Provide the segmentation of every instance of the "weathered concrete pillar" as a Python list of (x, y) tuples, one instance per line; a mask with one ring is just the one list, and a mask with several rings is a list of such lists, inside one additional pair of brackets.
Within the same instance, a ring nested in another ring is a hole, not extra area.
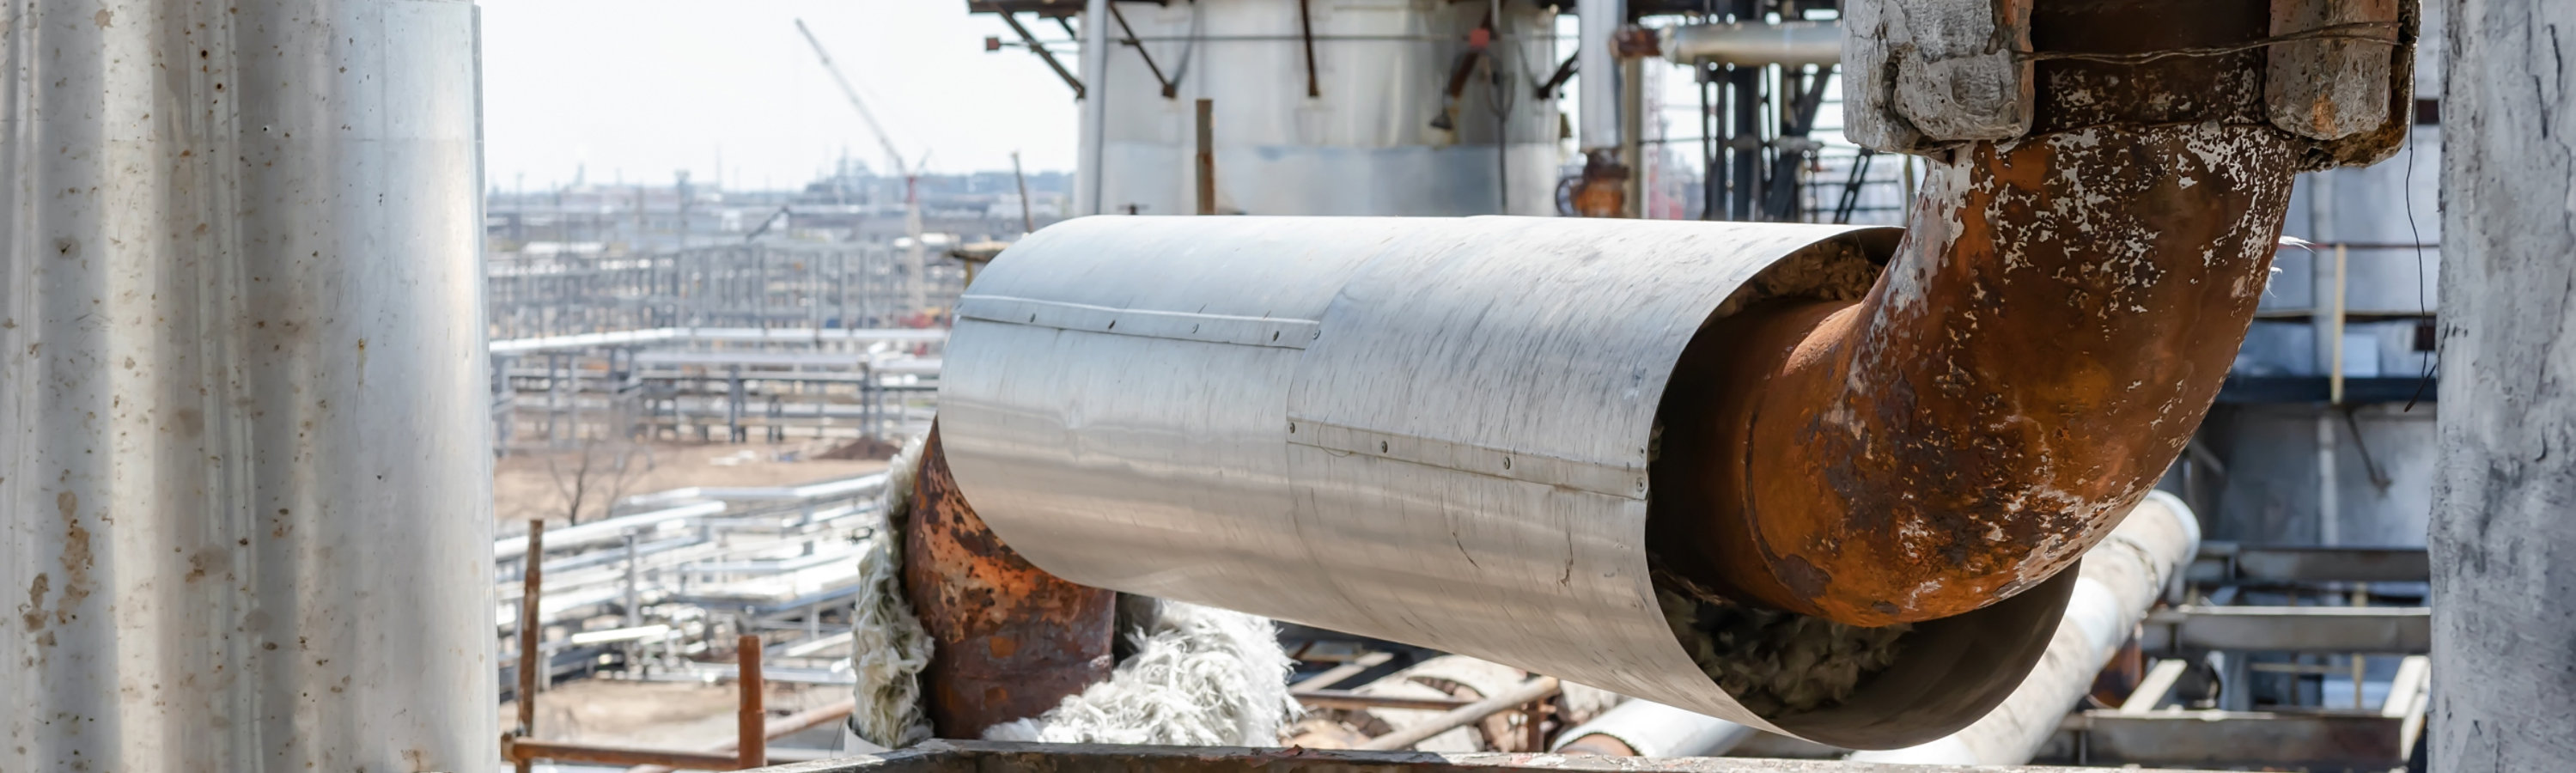
[(2453, 55), (2445, 97), (2440, 373), (2439, 464), (2432, 523), (2435, 701), (2431, 718), (2432, 769), (2449, 772), (2576, 770), (2576, 741), (2568, 719), (2576, 705), (2576, 556), (2576, 385), (2576, 262), (2567, 249), (2576, 242), (2576, 148), (2566, 134), (2576, 123), (2576, 101), (2569, 101), (2576, 5), (2554, 0), (2449, 0), (2449, 45)]

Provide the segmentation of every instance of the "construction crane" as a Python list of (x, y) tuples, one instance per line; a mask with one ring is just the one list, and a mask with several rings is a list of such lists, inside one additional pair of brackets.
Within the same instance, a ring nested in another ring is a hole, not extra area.
[(909, 244), (906, 255), (908, 298), (907, 314), (920, 312), (926, 308), (927, 281), (922, 212), (917, 190), (918, 179), (914, 166), (908, 164), (888, 133), (883, 129), (850, 82), (838, 68), (825, 48), (800, 18), (795, 21), (796, 27), (815, 52), (827, 72), (878, 142), (892, 165), (894, 172), (904, 180), (906, 231)]

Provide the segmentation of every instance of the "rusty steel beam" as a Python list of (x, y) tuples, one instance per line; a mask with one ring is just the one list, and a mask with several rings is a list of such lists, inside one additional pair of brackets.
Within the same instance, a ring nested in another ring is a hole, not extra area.
[[(764, 740), (774, 740), (828, 723), (847, 719), (855, 709), (855, 699), (845, 699), (811, 708), (766, 722)], [(722, 743), (704, 751), (713, 754), (735, 754), (740, 747), (739, 740)], [(629, 769), (626, 773), (671, 773), (673, 768), (657, 765), (639, 765)]]
[(738, 767), (745, 770), (767, 765), (766, 740), (765, 678), (762, 668), (763, 640), (757, 634), (741, 634), (737, 641), (737, 674), (738, 690), (736, 755)]
[[(541, 677), (550, 680), (551, 660), (542, 653), (542, 633), (544, 626), (540, 613), (542, 578), (544, 518), (529, 520), (519, 626), (517, 633), (518, 653), (516, 669), (516, 736), (534, 736), (535, 701)], [(514, 773), (531, 773), (531, 759), (514, 759)]]
[(936, 425), (925, 445), (914, 502), (905, 525), (904, 578), (906, 594), (934, 642), (934, 655), (924, 675), (927, 709), (939, 737), (972, 739), (994, 724), (1035, 716), (1110, 673), (1115, 592), (1071, 583), (1036, 568), (997, 538), (961, 495), (946, 462)]
[(1023, 25), (1016, 19), (1016, 13), (1004, 11), (988, 3), (978, 5), (978, 10), (986, 10), (996, 15), (1019, 36), (1028, 50), (1040, 57), (1072, 90), (1077, 100), (1084, 99), (1086, 94), (1085, 87), (1079, 78), (1061, 63), (1059, 59)]
[(737, 769), (737, 756), (730, 752), (722, 753), (626, 748), (552, 741), (542, 741), (504, 735), (502, 748), (504, 757), (516, 763), (526, 763), (541, 759), (563, 762), (580, 762), (613, 765), (654, 765), (683, 770), (708, 770), (717, 771)]
[(2147, 493), (2211, 406), (2257, 306), (2296, 172), (2329, 164), (2307, 142), (2264, 121), (2262, 49), (2134, 62), (2052, 57), (2052, 53), (2114, 54), (2249, 44), (2270, 32), (2265, 5), (2227, 0), (2120, 0), (2038, 5), (2031, 17), (2037, 105), (2030, 133), (2010, 140), (1960, 142), (1938, 152), (1895, 257), (1859, 302), (1781, 302), (1749, 310), (1703, 332), (1667, 400), (1655, 519), (1670, 568), (1733, 593), (1789, 610), (1861, 626), (1927, 620), (1975, 610), (2035, 585), (2075, 562)]

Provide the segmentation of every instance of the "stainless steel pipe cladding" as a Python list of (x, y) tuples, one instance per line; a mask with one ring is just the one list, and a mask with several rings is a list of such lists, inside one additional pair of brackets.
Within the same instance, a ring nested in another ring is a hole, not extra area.
[(1721, 313), (1767, 297), (1851, 297), (1867, 287), (1896, 241), (1894, 228), (1488, 217), (1458, 219), (1094, 217), (1055, 225), (1024, 240), (995, 260), (960, 304), (940, 394), (948, 461), (965, 496), (1003, 539), (1040, 568), (1076, 582), (1230, 608), (1471, 655), (1842, 747), (1885, 748), (1931, 740), (1974, 720), (2006, 695), (2046, 647), (2073, 574), (1983, 610), (1916, 626), (1897, 661), (1836, 706), (1760, 717), (1705, 677), (1665, 622), (1647, 566), (1648, 468), (1667, 380), (1696, 332)]
[(489, 414), (480, 297), (475, 9), (463, 0), (281, 0), (233, 4), (146, 0), (33, 0), (0, 12), (0, 584), (9, 614), (0, 615), (0, 771), (472, 771), (497, 764)]

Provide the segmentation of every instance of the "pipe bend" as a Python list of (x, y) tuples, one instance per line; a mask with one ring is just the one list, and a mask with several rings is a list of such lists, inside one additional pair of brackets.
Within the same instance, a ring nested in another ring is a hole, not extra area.
[(1741, 597), (1858, 626), (1917, 621), (1969, 612), (2037, 584), (2074, 562), (2148, 492), (2210, 407), (2256, 308), (2289, 197), (2297, 147), (2273, 127), (2213, 122), (2089, 127), (1964, 146), (1936, 161), (1893, 260), (1861, 301), (1761, 305), (1704, 330), (1676, 390), (1716, 398), (1700, 407), (1668, 403), (1663, 464), (1687, 465), (1678, 493), (1657, 505), (1709, 511), (1674, 566)]

